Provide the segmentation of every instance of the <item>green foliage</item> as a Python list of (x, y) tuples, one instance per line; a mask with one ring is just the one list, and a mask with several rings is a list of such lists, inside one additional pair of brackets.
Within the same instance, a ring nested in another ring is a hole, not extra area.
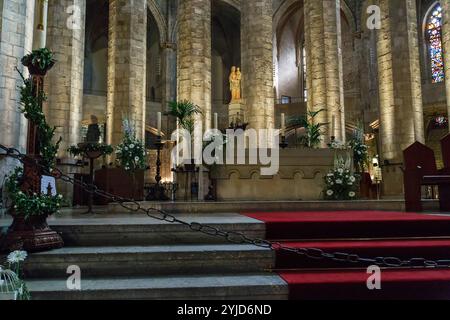
[(322, 128), (327, 125), (324, 123), (316, 123), (315, 118), (325, 109), (322, 109), (318, 111), (308, 111), (306, 115), (291, 118), (288, 122), (290, 127), (299, 128), (305, 128), (305, 133), (299, 139), (299, 143), (303, 146), (309, 148), (317, 148), (322, 141), (323, 132)]
[(36, 96), (33, 86), (32, 78), (25, 79), (22, 73), (18, 71), (22, 79), (24, 84), (20, 89), (21, 102), (20, 111), (29, 121), (37, 126), (37, 135), (39, 140), (41, 161), (42, 165), (45, 166), (48, 171), (55, 165), (55, 160), (62, 138), (61, 138), (55, 143), (53, 143), (56, 127), (50, 127), (46, 121), (45, 115), (42, 111), (42, 104), (46, 101), (47, 97), (43, 91), (39, 91)]
[(8, 193), (14, 205), (14, 210), (16, 214), (23, 215), (26, 220), (32, 216), (51, 215), (59, 211), (61, 207), (63, 196), (59, 195), (54, 196), (34, 193), (30, 194), (25, 193), (20, 189), (19, 182), (21, 180), (23, 173), (23, 169), (19, 167), (13, 173), (7, 180), (5, 186)]
[(351, 161), (345, 161), (342, 157), (336, 158), (334, 169), (327, 174), (324, 179), (325, 183), (324, 196), (326, 200), (352, 200), (356, 199), (357, 195), (358, 185), (358, 180), (356, 176), (352, 173), (350, 169), (351, 165)]
[(178, 120), (180, 127), (188, 131), (192, 134), (194, 131), (195, 121), (194, 116), (197, 115), (202, 114), (200, 107), (189, 101), (185, 100), (180, 102), (169, 102), (169, 110), (168, 115), (175, 117)]
[(112, 154), (114, 151), (113, 147), (109, 145), (100, 144), (88, 143), (81, 146), (71, 146), (67, 151), (74, 156), (82, 156), (86, 154), (88, 152), (100, 152), (102, 156), (106, 156)]
[(33, 67), (39, 70), (43, 73), (51, 68), (55, 63), (54, 54), (49, 49), (45, 48), (40, 48), (42, 49), (34, 50), (29, 54), (23, 57), (21, 61), (24, 66), (29, 67)]

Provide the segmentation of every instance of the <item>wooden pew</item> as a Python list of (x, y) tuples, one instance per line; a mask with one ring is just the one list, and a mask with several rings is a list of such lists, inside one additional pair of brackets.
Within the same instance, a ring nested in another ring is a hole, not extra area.
[(404, 175), (405, 197), (406, 210), (410, 212), (419, 212), (423, 211), (422, 202), (422, 186), (439, 186), (440, 202), (440, 207), (442, 211), (450, 211), (450, 175), (444, 171), (438, 171), (437, 169), (435, 157), (433, 150), (418, 142), (416, 142), (404, 151), (404, 162), (405, 168)]

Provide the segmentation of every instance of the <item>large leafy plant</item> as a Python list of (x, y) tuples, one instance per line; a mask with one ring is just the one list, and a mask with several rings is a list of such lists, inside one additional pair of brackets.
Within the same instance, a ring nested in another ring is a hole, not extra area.
[(194, 132), (195, 120), (195, 115), (199, 115), (202, 114), (200, 107), (196, 105), (192, 102), (185, 100), (178, 102), (169, 102), (169, 110), (167, 114), (174, 117), (178, 120), (180, 127), (188, 131), (192, 134)]
[(93, 143), (86, 143), (88, 144), (84, 144), (81, 146), (71, 146), (67, 151), (71, 154), (76, 157), (79, 156), (83, 156), (87, 153), (92, 152), (98, 152), (103, 156), (111, 155), (114, 151), (113, 147), (109, 145)]
[(29, 54), (23, 57), (21, 61), (23, 65), (27, 67), (32, 71), (36, 72), (39, 74), (45, 74), (48, 70), (52, 68), (56, 61), (54, 58), (53, 52), (46, 48), (42, 48), (40, 49), (34, 50)]
[(323, 109), (316, 111), (308, 111), (307, 114), (299, 117), (294, 117), (289, 120), (289, 126), (293, 128), (304, 128), (306, 132), (299, 137), (299, 143), (303, 146), (309, 148), (315, 148), (319, 147), (322, 141), (323, 132), (322, 128), (327, 125), (324, 123), (317, 123), (316, 119), (318, 115), (324, 111)]
[(20, 89), (20, 102), (21, 100), (20, 112), (24, 114), (25, 118), (27, 119), (37, 127), (37, 135), (39, 142), (39, 149), (41, 160), (41, 164), (49, 171), (55, 164), (55, 160), (62, 138), (60, 137), (55, 143), (53, 140), (55, 135), (56, 127), (52, 127), (47, 123), (46, 118), (42, 110), (42, 105), (47, 99), (46, 94), (41, 90), (36, 93), (34, 88), (32, 78), (24, 78), (23, 74), (18, 71), (23, 81), (23, 85)]

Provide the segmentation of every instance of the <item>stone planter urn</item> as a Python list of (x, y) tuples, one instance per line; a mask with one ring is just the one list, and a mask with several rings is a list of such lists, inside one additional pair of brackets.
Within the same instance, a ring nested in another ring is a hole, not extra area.
[(23, 250), (29, 252), (37, 252), (60, 248), (64, 247), (64, 242), (60, 235), (49, 227), (47, 221), (48, 215), (44, 215), (32, 216), (27, 219), (23, 216), (16, 213), (12, 213), (13, 219), (13, 223), (9, 228), (4, 240), (4, 246), (3, 250), (13, 251), (18, 250)]

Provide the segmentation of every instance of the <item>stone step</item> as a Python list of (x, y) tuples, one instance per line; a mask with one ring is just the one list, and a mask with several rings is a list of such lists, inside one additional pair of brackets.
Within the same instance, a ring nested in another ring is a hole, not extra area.
[(259, 248), (251, 245), (235, 245), (224, 244), (220, 245), (169, 245), (138, 247), (68, 247), (48, 252), (31, 254), (24, 265), (24, 270), (26, 278), (63, 278), (68, 276), (66, 272), (68, 267), (74, 265), (80, 267), (82, 276), (91, 277), (168, 275), (185, 274), (202, 274), (214, 272), (226, 274), (233, 273), (243, 273), (262, 272), (273, 268), (275, 261), (275, 253), (271, 250)]
[[(405, 211), (405, 206), (404, 199), (396, 199), (392, 200), (368, 200), (346, 201), (248, 201), (186, 202), (181, 201), (173, 202), (142, 202), (141, 206), (145, 208), (154, 208), (164, 210), (171, 213), (196, 214), (222, 213), (237, 212), (235, 213), (250, 212), (274, 212), (297, 211), (330, 211), (367, 210), (368, 207), (372, 210), (395, 211)], [(438, 201), (431, 201), (427, 200), (422, 202), (427, 210), (438, 210), (439, 206)], [(124, 213), (124, 208), (116, 203), (111, 203), (108, 207), (107, 212)]]
[(26, 281), (34, 300), (141, 300), (145, 299), (168, 300), (286, 300), (288, 296), (288, 286), (279, 276), (267, 274), (222, 275), (214, 274), (213, 275), (189, 276), (145, 277), (88, 279), (81, 281), (81, 291), (68, 291), (65, 279), (36, 280)]
[[(105, 214), (103, 215), (64, 215), (60, 217), (49, 219), (49, 223), (53, 229), (61, 234), (67, 246), (97, 246), (102, 243), (111, 246), (142, 246), (164, 244), (226, 243), (225, 239), (211, 236), (190, 230), (187, 226), (155, 220), (144, 215), (130, 214)], [(203, 223), (227, 231), (241, 232), (250, 237), (265, 238), (265, 224), (257, 220), (236, 214), (215, 213), (198, 215), (178, 214), (177, 217), (183, 221)]]

